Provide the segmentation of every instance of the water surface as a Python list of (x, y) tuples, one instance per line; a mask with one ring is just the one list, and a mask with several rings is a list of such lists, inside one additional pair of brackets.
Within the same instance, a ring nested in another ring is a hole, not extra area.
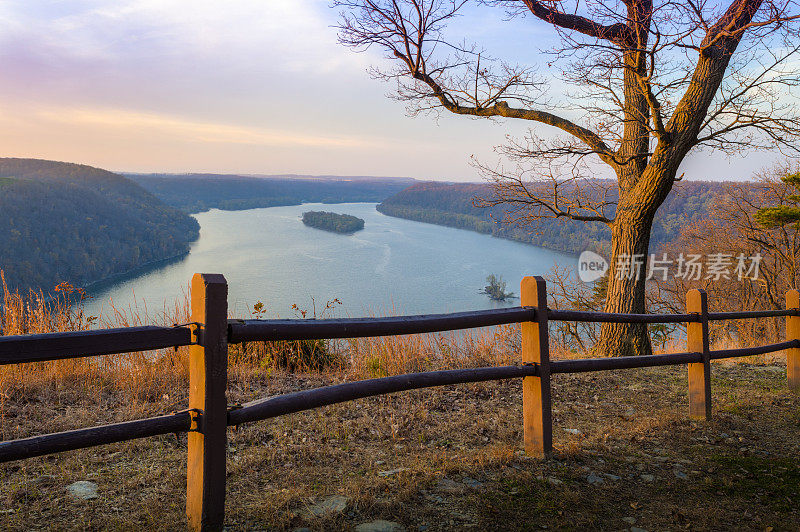
[[(375, 204), (357, 203), (329, 205), (314, 204), (235, 211), (214, 210), (195, 215), (201, 226), (200, 236), (186, 257), (147, 272), (90, 292), (93, 298), (86, 307), (91, 314), (108, 311), (111, 301), (118, 308), (128, 308), (134, 300), (152, 316), (185, 297), (189, 281), (195, 272), (223, 273), (229, 282), (229, 305), (236, 316), (245, 316), (256, 301), (263, 301), (266, 310), (265, 317), (295, 318), (292, 304), (311, 312), (313, 298), (319, 311), (329, 300), (340, 299), (336, 316), (352, 316), (452, 312), (518, 305), (519, 299), (496, 303), (478, 292), (491, 272), (500, 275), (508, 282), (508, 290), (518, 293), (522, 276), (545, 274), (555, 265), (572, 265), (576, 259), (572, 256), (468, 231), (389, 217), (375, 211)], [(342, 235), (308, 227), (301, 222), (302, 213), (309, 210), (324, 210), (353, 215), (365, 220), (365, 229), (352, 235)]]

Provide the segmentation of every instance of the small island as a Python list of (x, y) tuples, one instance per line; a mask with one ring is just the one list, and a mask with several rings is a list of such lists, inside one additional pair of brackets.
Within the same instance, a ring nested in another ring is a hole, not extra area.
[(305, 225), (319, 229), (344, 234), (351, 234), (364, 228), (364, 220), (351, 215), (341, 214), (323, 211), (308, 211), (303, 214), (302, 220)]
[(487, 285), (481, 290), (478, 292), (488, 295), (492, 300), (499, 301), (505, 301), (506, 299), (517, 298), (512, 292), (506, 292), (506, 283), (501, 277), (491, 273), (486, 279), (489, 284)]

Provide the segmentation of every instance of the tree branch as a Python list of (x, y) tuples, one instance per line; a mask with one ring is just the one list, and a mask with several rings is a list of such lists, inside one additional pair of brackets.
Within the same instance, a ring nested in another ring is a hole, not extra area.
[[(511, 108), (506, 101), (496, 101), (493, 105), (485, 107), (464, 106), (453, 100), (438, 82), (426, 73), (418, 70), (412, 73), (412, 77), (424, 83), (428, 86), (444, 108), (455, 114), (482, 117), (498, 117), (514, 118), (538, 122), (558, 128), (581, 140), (595, 152), (607, 163), (613, 165), (613, 153), (604, 141), (595, 133), (567, 119), (545, 111), (529, 109)], [(393, 54), (411, 67), (411, 59), (396, 51)]]
[(633, 44), (633, 35), (628, 26), (622, 22), (609, 25), (600, 24), (582, 16), (558, 11), (545, 6), (537, 0), (523, 0), (523, 2), (533, 15), (547, 22), (564, 29), (574, 30), (585, 35), (619, 44)]

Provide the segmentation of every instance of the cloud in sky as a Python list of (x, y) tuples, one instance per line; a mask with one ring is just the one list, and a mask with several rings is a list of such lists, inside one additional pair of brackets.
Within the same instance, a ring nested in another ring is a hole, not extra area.
[(219, 123), (194, 121), (166, 115), (96, 108), (38, 110), (37, 115), (47, 121), (76, 126), (85, 125), (111, 129), (137, 130), (150, 135), (172, 135), (187, 141), (212, 144), (237, 144), (277, 146), (341, 147), (346, 148), (374, 148), (388, 143), (373, 137), (331, 137), (293, 133), (282, 130), (248, 127)]
[(0, 14), (0, 59), (13, 80), (8, 83), (34, 90), (88, 88), (82, 80), (101, 82), (96, 93), (110, 87), (119, 89), (120, 97), (131, 97), (123, 83), (135, 81), (140, 85), (181, 85), (181, 80), (205, 83), (199, 90), (218, 90), (235, 83), (241, 88), (275, 80), (273, 76), (297, 75), (300, 79), (323, 78), (332, 71), (362, 72), (365, 65), (363, 56), (348, 53), (336, 45), (334, 31), (320, 15), (318, 3), (287, 0), (232, 0), (224, 2), (205, 0), (129, 0), (111, 4), (107, 1), (40, 2), (33, 1), (7, 3)]
[[(473, 154), (485, 161), (497, 160), (492, 148), (504, 141), (506, 134), (522, 136), (528, 123), (476, 121), (453, 116), (407, 118), (402, 104), (385, 98), (388, 87), (368, 78), (366, 67), (383, 61), (378, 51), (356, 54), (336, 44), (336, 13), (325, 0), (11, 0), (0, 3), (0, 135), (6, 155), (43, 157), (102, 165), (114, 170), (407, 175), (424, 178), (478, 179), (468, 160)], [(494, 55), (535, 62), (538, 48), (545, 47), (552, 34), (546, 26), (527, 19), (504, 23), (502, 10), (468, 11), (453, 28), (486, 44)], [(698, 157), (687, 166), (700, 177), (723, 177), (725, 162)], [(737, 161), (739, 173), (756, 169), (765, 160), (752, 156), (744, 166)]]
[(65, 2), (26, 0), (5, 1), (0, 13), (4, 42), (21, 41), (39, 51), (55, 52), (55, 57), (98, 60), (111, 60), (169, 54), (180, 58), (186, 54), (219, 55), (230, 61), (232, 55), (260, 50), (270, 56), (290, 53), (292, 61), (278, 65), (303, 68), (303, 64), (314, 69), (338, 67), (347, 56), (331, 61), (332, 54), (324, 53), (325, 46), (334, 32), (317, 8), (324, 6), (319, 2), (284, 0), (231, 0), (224, 2), (217, 0), (124, 0), (111, 3), (106, 0), (88, 0)]

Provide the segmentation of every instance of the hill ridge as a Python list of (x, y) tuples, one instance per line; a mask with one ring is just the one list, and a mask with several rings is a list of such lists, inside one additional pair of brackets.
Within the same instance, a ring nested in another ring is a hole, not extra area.
[(80, 287), (134, 270), (146, 264), (188, 253), (189, 243), (199, 235), (199, 226), (193, 218), (165, 204), (142, 187), (121, 175), (102, 169), (83, 164), (28, 158), (0, 158), (0, 180), (4, 181), (0, 200), (0, 267), (12, 289), (41, 289), (46, 291), (65, 281)]

